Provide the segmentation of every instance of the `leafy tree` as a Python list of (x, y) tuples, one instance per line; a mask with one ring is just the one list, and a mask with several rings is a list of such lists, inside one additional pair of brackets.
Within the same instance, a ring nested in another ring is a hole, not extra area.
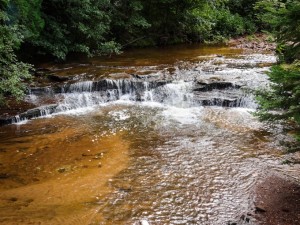
[(144, 7), (143, 14), (146, 19), (151, 25), (148, 35), (153, 38), (155, 43), (162, 44), (181, 42), (189, 41), (188, 35), (193, 31), (190, 28), (197, 19), (193, 13), (192, 14), (193, 10), (203, 8), (205, 0), (144, 0), (143, 3)]
[(5, 104), (5, 96), (10, 95), (14, 97), (19, 100), (23, 97), (26, 86), (23, 81), (31, 77), (29, 70), (32, 67), (29, 65), (18, 61), (15, 52), (14, 52), (20, 45), (22, 41), (22, 35), (17, 25), (6, 25), (10, 22), (7, 14), (3, 10), (8, 2), (9, 1), (1, 1), (0, 20), (0, 104)]
[(272, 83), (269, 90), (262, 90), (257, 93), (257, 99), (260, 105), (260, 110), (255, 114), (262, 120), (271, 122), (276, 121), (292, 121), (295, 123), (297, 132), (296, 133), (297, 140), (300, 142), (300, 101), (299, 103), (300, 95), (300, 63), (295, 65), (289, 66), (280, 65), (274, 66), (268, 74)]
[(297, 1), (285, 1), (285, 2), (273, 0), (264, 0), (257, 5), (260, 7), (265, 7), (266, 13), (261, 17), (266, 23), (268, 18), (269, 26), (272, 27), (279, 46), (278, 50), (278, 54), (283, 56), (282, 60), (292, 64), (283, 64), (274, 66), (268, 74), (272, 83), (270, 90), (265, 90), (257, 92), (257, 99), (260, 104), (260, 109), (257, 113), (260, 119), (270, 121), (278, 120), (287, 121), (292, 121), (296, 124), (297, 136), (298, 141), (300, 142), (300, 63), (299, 59), (300, 51), (300, 3)]
[(234, 15), (239, 15), (243, 20), (243, 25), (246, 33), (250, 34), (253, 33), (257, 32), (257, 30), (259, 30), (261, 25), (260, 24), (256, 17), (254, 7), (257, 2), (259, 2), (259, 0), (229, 0), (226, 5), (230, 12)]
[[(201, 7), (194, 9), (192, 12), (196, 19), (191, 25), (192, 29), (199, 35), (201, 41), (210, 41), (219, 42), (231, 37), (241, 35), (247, 32), (251, 33), (256, 30), (252, 22), (248, 19), (244, 18), (236, 12), (230, 10), (233, 6), (233, 1), (225, 1), (220, 0), (220, 1), (207, 2)], [(238, 11), (237, 8), (234, 10)]]
[(268, 73), (271, 82), (271, 87), (270, 91), (259, 91), (258, 99), (262, 108), (259, 114), (260, 118), (264, 120), (272, 120), (293, 119), (300, 124), (300, 105), (299, 101), (300, 97), (300, 65), (291, 67), (289, 67), (282, 65), (272, 66), (271, 72)]
[(111, 28), (110, 32), (116, 39), (120, 43), (124, 46), (141, 45), (145, 37), (145, 33), (147, 33), (147, 29), (151, 26), (146, 20), (142, 14), (142, 11), (144, 7), (143, 2), (139, 0), (111, 0), (111, 9), (112, 14), (111, 17), (112, 19), (111, 24)]
[(281, 12), (279, 16), (280, 18), (276, 27), (277, 29), (277, 40), (279, 44), (284, 46), (285, 50), (283, 53), (285, 57), (285, 58), (288, 62), (292, 62), (296, 59), (300, 60), (300, 2), (298, 1), (291, 1), (286, 3), (286, 9)]
[(253, 20), (254, 20), (255, 16), (254, 10), (253, 9), (255, 5), (259, 0), (229, 0), (226, 4), (226, 5), (230, 11), (231, 12), (234, 14), (238, 14), (243, 17)]
[(31, 43), (41, 49), (42, 51), (52, 55), (59, 59), (65, 59), (68, 53), (75, 52), (84, 53), (90, 56), (97, 54), (106, 53), (109, 45), (110, 49), (110, 52), (117, 52), (119, 48), (118, 44), (112, 39), (106, 40), (110, 30), (111, 16), (110, 0), (52, 0), (50, 1), (43, 1), (42, 6), (42, 16), (45, 22), (45, 27), (38, 39)]
[(41, 6), (42, 0), (9, 0), (7, 8), (7, 12), (9, 20), (9, 24), (12, 25), (17, 25), (19, 28), (19, 32), (21, 32), (24, 37), (24, 39), (29, 41), (38, 37), (44, 26), (44, 22), (41, 16)]
[(286, 61), (291, 62), (296, 59), (299, 59), (300, 47), (300, 2), (297, 0), (288, 1), (270, 0), (264, 0), (256, 3), (256, 10), (259, 12), (257, 16), (265, 25), (265, 27), (269, 28), (273, 32), (277, 39), (278, 47), (277, 49), (279, 54), (284, 57)]

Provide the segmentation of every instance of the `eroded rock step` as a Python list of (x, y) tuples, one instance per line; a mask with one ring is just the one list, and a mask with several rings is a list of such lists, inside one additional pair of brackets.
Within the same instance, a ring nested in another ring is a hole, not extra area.
[[(53, 87), (39, 87), (31, 88), (28, 93), (35, 98), (42, 98), (47, 96), (47, 98), (60, 99), (57, 95), (66, 96), (74, 93), (73, 100), (76, 99), (76, 94), (78, 94), (78, 99), (80, 94), (90, 93), (92, 95), (85, 98), (100, 98), (95, 100), (94, 105), (119, 99), (124, 95), (129, 95), (131, 96), (130, 100), (137, 101), (154, 101), (162, 103), (167, 103), (166, 99), (170, 98), (171, 91), (180, 92), (180, 88), (177, 90), (171, 90), (166, 84), (176, 84), (169, 80), (146, 81), (134, 79), (128, 79), (112, 80), (105, 79), (97, 81), (88, 81), (80, 82)], [(181, 101), (191, 102), (195, 106), (209, 106), (232, 107), (247, 107), (245, 100), (247, 97), (244, 92), (240, 90), (240, 86), (230, 82), (222, 82), (195, 81), (191, 82), (185, 82), (192, 87), (184, 93), (183, 92)], [(69, 104), (65, 102), (61, 103), (58, 99), (56, 104), (47, 104), (34, 108), (12, 117), (0, 119), (0, 124), (2, 125), (14, 123), (60, 112), (78, 108), (79, 106), (72, 105), (72, 100)], [(146, 92), (150, 92), (155, 96), (151, 99), (145, 98)], [(87, 107), (83, 103), (82, 107)]]

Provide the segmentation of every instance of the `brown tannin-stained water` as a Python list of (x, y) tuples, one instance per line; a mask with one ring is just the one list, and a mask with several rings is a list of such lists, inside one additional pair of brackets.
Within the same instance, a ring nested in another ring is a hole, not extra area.
[(253, 191), (258, 178), (265, 175), (270, 168), (276, 168), (280, 161), (277, 133), (259, 121), (251, 114), (257, 107), (251, 91), (268, 84), (265, 73), (270, 65), (276, 61), (274, 55), (264, 54), (244, 54), (240, 51), (221, 47), (209, 47), (189, 46), (189, 47), (137, 50), (109, 59), (94, 58), (77, 63), (72, 62), (61, 65), (45, 65), (57, 74), (63, 76), (71, 76), (75, 78), (63, 84), (45, 84), (46, 88), (32, 88), (27, 100), (41, 109), (40, 117), (29, 120), (25, 117), (16, 117), (16, 123), (0, 127), (0, 224), (205, 224), (209, 225), (234, 224), (258, 224), (250, 215), (253, 210)]

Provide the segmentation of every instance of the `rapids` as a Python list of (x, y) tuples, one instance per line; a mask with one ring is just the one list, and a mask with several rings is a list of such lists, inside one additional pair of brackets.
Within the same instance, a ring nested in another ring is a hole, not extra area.
[(58, 75), (68, 77), (68, 81), (31, 87), (25, 100), (37, 107), (11, 119), (5, 123), (12, 123), (0, 127), (0, 209), (0, 224), (205, 224), (209, 225), (228, 224), (258, 224), (252, 216), (253, 210), (254, 187), (259, 178), (264, 176), (271, 170), (282, 169), (279, 141), (280, 127), (275, 129), (259, 122), (251, 113), (257, 108), (252, 91), (269, 85), (265, 73), (276, 59), (272, 54), (244, 53), (224, 47), (208, 47), (190, 46), (177, 48), (135, 50), (109, 59), (94, 58), (76, 62), (43, 65)]

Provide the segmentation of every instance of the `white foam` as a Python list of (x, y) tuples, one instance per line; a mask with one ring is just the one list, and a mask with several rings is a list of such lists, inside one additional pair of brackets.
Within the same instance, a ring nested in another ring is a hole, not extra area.
[(127, 111), (128, 110), (123, 110), (121, 111), (113, 111), (109, 112), (109, 115), (113, 116), (116, 121), (122, 121), (130, 118), (130, 116)]
[(162, 114), (166, 120), (174, 120), (182, 124), (191, 124), (198, 123), (199, 121), (199, 117), (203, 108), (203, 107), (182, 108), (172, 106), (168, 106), (170, 107), (166, 107), (165, 110), (163, 110)]
[(31, 120), (25, 119), (24, 120), (20, 120), (12, 124), (18, 125), (22, 125), (26, 124)]
[(94, 110), (95, 110), (96, 106), (91, 106), (89, 107), (83, 107), (74, 109), (66, 110), (68, 111), (63, 111), (52, 114), (53, 115), (82, 115), (90, 112)]

